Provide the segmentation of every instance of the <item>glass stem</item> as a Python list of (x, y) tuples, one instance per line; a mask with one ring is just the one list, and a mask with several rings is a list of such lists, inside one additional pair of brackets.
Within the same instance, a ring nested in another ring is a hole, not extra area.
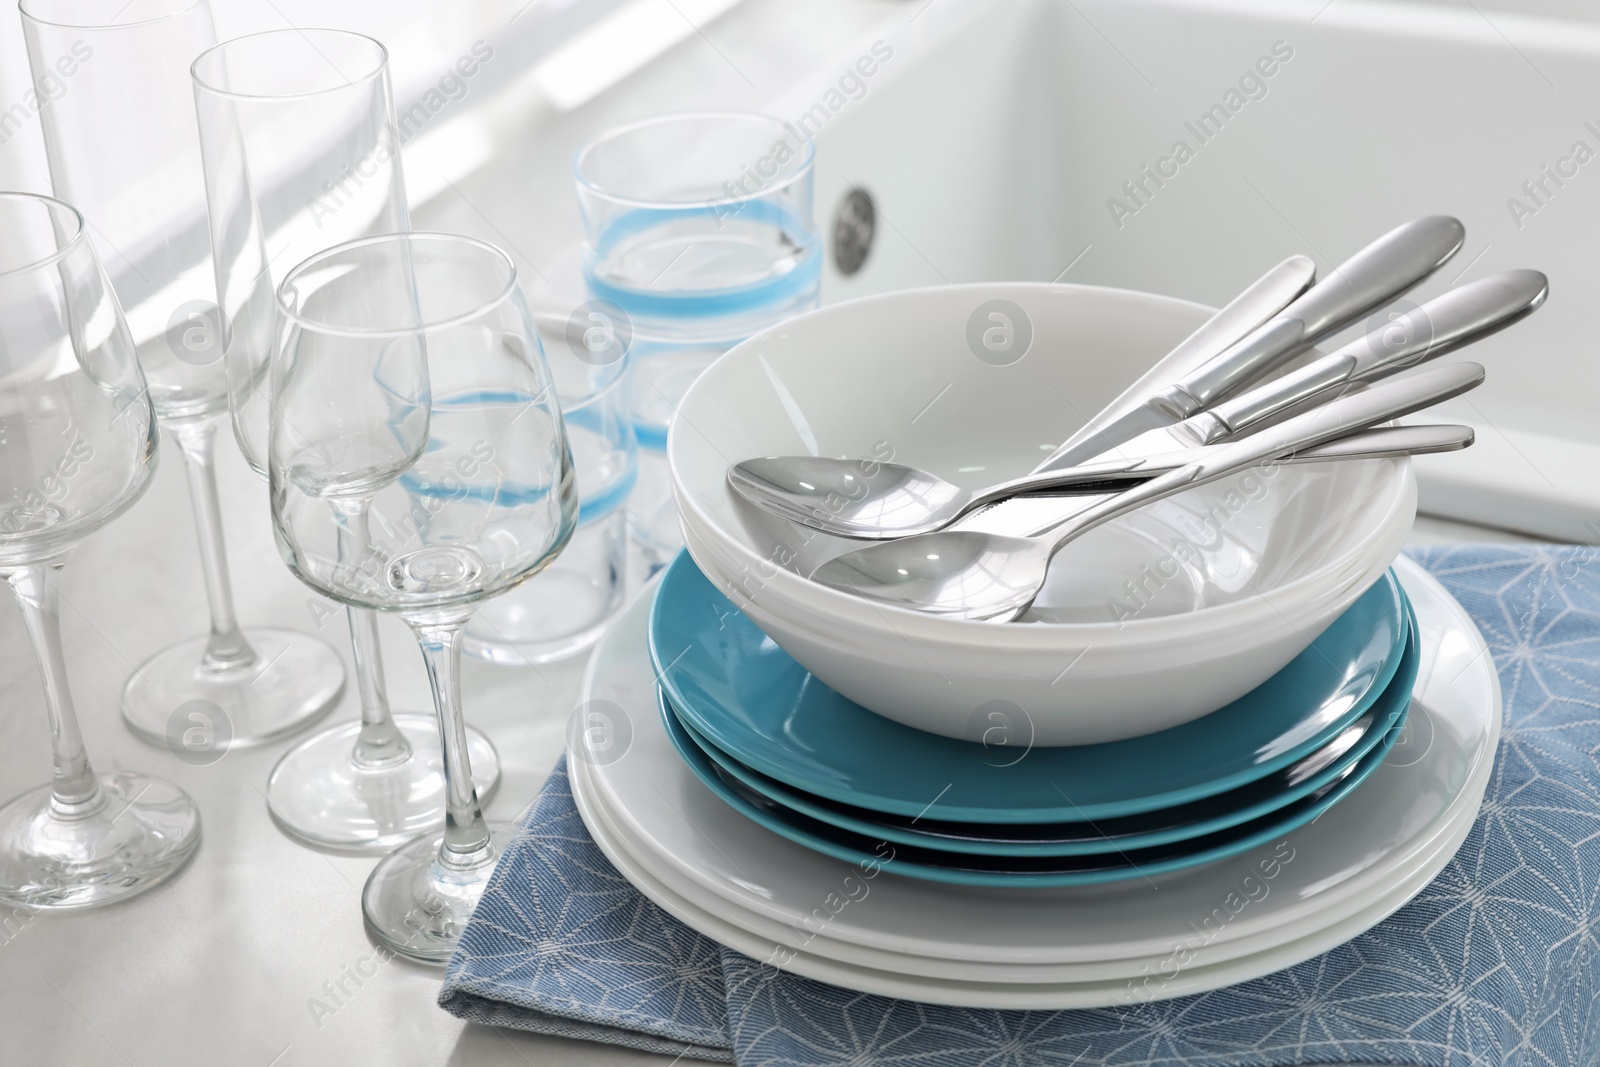
[(197, 529), (204, 578), (210, 611), (211, 631), (202, 665), (205, 671), (220, 672), (236, 670), (253, 664), (257, 657), (237, 624), (227, 564), (214, 462), (217, 417), (207, 416), (199, 419), (169, 422), (166, 427), (176, 441), (183, 456)]
[(70, 692), (60, 638), (58, 581), (62, 564), (60, 560), (8, 570), (5, 575), (19, 603), (26, 628), (36, 653), (44, 686), (51, 733), (54, 769), (51, 809), (58, 818), (80, 818), (102, 810), (108, 801), (89, 762)]
[[(362, 723), (351, 757), (356, 766), (368, 769), (380, 769), (397, 765), (409, 759), (412, 751), (402, 732), (394, 724), (388, 702), (376, 613), (347, 606), (347, 616), (358, 683)], [(340, 566), (357, 569), (366, 564), (370, 555), (369, 498), (331, 500), (338, 524), (338, 549)]]
[(425, 620), (408, 619), (422, 649), (439, 719), (445, 781), (446, 827), (438, 862), (447, 869), (474, 869), (493, 862), (496, 855), (472, 777), (460, 696), (460, 655), (462, 634), (471, 612), (446, 619), (431, 616)]

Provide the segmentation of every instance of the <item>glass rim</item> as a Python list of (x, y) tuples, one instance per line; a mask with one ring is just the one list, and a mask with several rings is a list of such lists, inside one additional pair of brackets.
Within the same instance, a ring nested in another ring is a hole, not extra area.
[(68, 202), (52, 196), (18, 191), (0, 191), (0, 199), (31, 202), (63, 208), (76, 223), (76, 231), (70, 239), (52, 253), (37, 260), (12, 268), (0, 270), (0, 278), (6, 278), (47, 267), (59, 262), (86, 242), (88, 230), (86, 220), (80, 211)]
[[(429, 333), (468, 323), (492, 311), (506, 301), (517, 290), (518, 274), (515, 263), (504, 250), (486, 241), (458, 234), (427, 231), (411, 231), (370, 236), (350, 241), (319, 251), (291, 268), (276, 290), (278, 309), (289, 321), (303, 328), (330, 335), (397, 338)], [(356, 249), (383, 244), (411, 244), (421, 241), (467, 246), (486, 252), (504, 265), (508, 272), (506, 284), (493, 296), (465, 312), (445, 319), (403, 327), (364, 327), (338, 326), (305, 316), (290, 306), (284, 295), (293, 281), (329, 259)]]
[(194, 0), (186, 5), (165, 13), (124, 23), (65, 22), (54, 19), (41, 17), (28, 9), (33, 0), (19, 0), (18, 7), (19, 14), (26, 19), (37, 24), (59, 28), (92, 31), (101, 30), (106, 31), (119, 30), (151, 25), (186, 15), (198, 8), (206, 6), (210, 0)]
[(571, 168), (575, 183), (587, 192), (613, 203), (634, 208), (651, 208), (717, 205), (741, 203), (761, 198), (788, 187), (805, 177), (814, 166), (815, 146), (812, 138), (799, 136), (803, 158), (792, 175), (781, 181), (771, 183), (754, 194), (685, 200), (652, 199), (622, 194), (599, 185), (584, 174), (584, 162), (590, 153), (625, 136), (645, 129), (683, 122), (711, 120), (732, 120), (764, 123), (786, 136), (795, 133), (786, 122), (762, 112), (712, 109), (662, 114), (603, 129), (574, 152)]
[[(381, 76), (388, 70), (389, 52), (385, 45), (373, 37), (353, 31), (326, 27), (314, 27), (305, 29), (287, 28), (261, 31), (232, 38), (209, 47), (198, 55), (189, 68), (191, 79), (196, 86), (215, 96), (243, 100), (287, 100), (304, 99), (356, 88)], [(201, 64), (233, 45), (263, 37), (291, 35), (309, 39), (310, 34), (359, 39), (377, 48), (377, 63), (370, 71), (355, 78), (347, 79), (345, 84), (319, 89), (290, 93), (252, 93), (220, 88), (202, 76), (199, 70)]]

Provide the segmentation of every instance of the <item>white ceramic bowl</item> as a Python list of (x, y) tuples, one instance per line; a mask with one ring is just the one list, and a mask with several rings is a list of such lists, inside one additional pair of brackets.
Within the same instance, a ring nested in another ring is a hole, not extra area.
[[(999, 700), (1021, 709), (1038, 745), (1095, 743), (1161, 730), (1206, 714), (1254, 688), (1300, 652), (1386, 568), (1400, 549), (1415, 513), (1415, 485), (1405, 459), (1278, 467), (1270, 479), (1253, 472), (1189, 491), (1092, 532), (1062, 550), (1030, 622), (999, 624), (944, 619), (875, 604), (815, 584), (802, 577), (823, 561), (860, 544), (812, 533), (765, 515), (728, 491), (724, 475), (730, 463), (753, 456), (796, 454), (891, 458), (973, 487), (1022, 473), (1208, 315), (1206, 308), (1169, 298), (1120, 290), (1039, 284), (984, 284), (899, 292), (824, 308), (741, 343), (706, 371), (683, 399), (667, 446), (687, 544), (697, 563), (768, 635), (827, 684), (879, 714), (944, 735), (977, 738)], [(1025, 325), (1032, 341), (1023, 357), (1002, 365), (975, 355), (994, 309)]]

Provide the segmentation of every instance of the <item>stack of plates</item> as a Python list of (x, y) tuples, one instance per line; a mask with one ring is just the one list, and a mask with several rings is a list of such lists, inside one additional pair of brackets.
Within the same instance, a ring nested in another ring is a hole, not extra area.
[[(1282, 672), (1234, 704), (1178, 728), (1111, 744), (1065, 748), (1032, 747), (1024, 710), (997, 702), (974, 711), (974, 743), (927, 734), (869, 713), (822, 686), (744, 618), (684, 556), (620, 619), (595, 654), (572, 739), (571, 781), (580, 812), (602, 850), (641, 891), (697, 931), (780, 968), (868, 992), (967, 1006), (1065, 1008), (1158, 999), (1231, 984), (1297, 963), (1357, 935), (1403, 905), (1451, 858), (1472, 823), (1485, 788), (1500, 720), (1494, 668), (1470, 619), (1428, 575), (1403, 561)], [(612, 744), (591, 745), (599, 724)]]
[(854, 863), (878, 854), (885, 841), (893, 846), (893, 873), (938, 881), (993, 886), (1060, 886), (1154, 876), (1246, 851), (1312, 820), (1355, 788), (1380, 764), (1402, 728), (1418, 666), (1410, 609), (1393, 576), (1380, 581), (1292, 663), (1266, 684), (1210, 716), (1161, 732), (1109, 744), (1032, 748), (1025, 710), (998, 704), (977, 709), (973, 743), (924, 732), (868, 712), (820, 684), (744, 617), (683, 555), (663, 579), (652, 613), (649, 645), (659, 671), (662, 714), (667, 734), (697, 777), (739, 812), (795, 842)]

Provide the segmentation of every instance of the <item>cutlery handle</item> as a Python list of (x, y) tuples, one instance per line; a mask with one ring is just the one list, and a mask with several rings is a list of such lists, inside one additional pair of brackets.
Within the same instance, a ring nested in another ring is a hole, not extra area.
[(1543, 304), (1548, 292), (1548, 281), (1541, 272), (1516, 269), (1480, 279), (1451, 290), (1386, 323), (1340, 349), (1305, 366), (1216, 405), (1183, 423), (1181, 431), (1206, 444), (1245, 430), (1300, 403), (1352, 382), (1375, 380), (1458, 349), (1519, 321)]
[(1371, 381), (1485, 338), (1519, 321), (1543, 305), (1548, 295), (1548, 279), (1541, 271), (1518, 269), (1498, 273), (1457, 287), (1400, 316), (1340, 350), (1358, 359), (1352, 380)]
[[(1303, 448), (1279, 457), (1279, 463), (1303, 463), (1392, 457), (1463, 450), (1475, 442), (1475, 432), (1471, 427), (1457, 424), (1423, 424), (1419, 425), (1381, 427), (1354, 432), (1319, 445)], [(1080, 468), (1088, 479), (1100, 484), (1114, 484), (1115, 479), (1125, 477), (1129, 483), (1148, 479), (1217, 453), (1226, 444), (1213, 444), (1150, 457), (1126, 468), (1110, 462), (1097, 472), (1094, 467)]]
[(1200, 411), (1347, 325), (1408, 291), (1454, 255), (1464, 240), (1464, 228), (1458, 220), (1444, 215), (1421, 218), (1397, 227), (1356, 253), (1271, 320), (1167, 391), (1163, 398), (1179, 420)]
[[(1000, 485), (972, 499), (969, 509), (1030, 493), (1052, 496), (1082, 497), (1118, 491), (1193, 462), (1226, 446), (1213, 444), (1146, 457), (1135, 462), (1110, 461), (1081, 465), (1067, 470), (1027, 476)], [(1281, 462), (1296, 463), (1377, 458), (1454, 451), (1468, 447), (1474, 442), (1474, 431), (1466, 425), (1425, 425), (1384, 427), (1358, 432), (1283, 456)], [(1050, 525), (1065, 521), (1065, 516)]]
[(1150, 426), (1139, 418), (1153, 396), (1160, 394), (1173, 380), (1181, 380), (1283, 310), (1315, 281), (1315, 262), (1303, 255), (1292, 255), (1276, 265), (1188, 336), (1034, 468), (1035, 472), (1068, 468), (1089, 460), (1126, 441)]
[[(1330, 442), (1284, 455), (1275, 462), (1289, 464), (1388, 458), (1458, 451), (1472, 446), (1476, 434), (1470, 426), (1443, 423), (1382, 427), (1353, 433)], [(1056, 515), (1032, 525), (1003, 531), (1011, 536), (1032, 537), (1045, 533), (1136, 484), (1175, 469), (1195, 459), (1198, 453), (1211, 454), (1225, 445), (1211, 445), (1196, 449), (1185, 449), (1141, 461), (1136, 470), (1111, 461), (1096, 477), (1095, 464), (1077, 468), (1085, 473), (1084, 481), (1042, 493), (1055, 504)]]
[(1053, 539), (1052, 553), (1084, 532), (1151, 502), (1257, 465), (1263, 465), (1295, 451), (1307, 449), (1446, 400), (1478, 386), (1484, 379), (1484, 367), (1473, 362), (1414, 370), (1337, 399), (1240, 440), (1219, 446), (1197, 460), (1112, 496), (1050, 529), (1044, 536)]
[(1298, 451), (1284, 457), (1284, 461), (1295, 463), (1406, 456), (1458, 451), (1471, 446), (1475, 440), (1475, 432), (1471, 426), (1455, 424), (1419, 425), (1383, 427), (1352, 434), (1318, 446)]

